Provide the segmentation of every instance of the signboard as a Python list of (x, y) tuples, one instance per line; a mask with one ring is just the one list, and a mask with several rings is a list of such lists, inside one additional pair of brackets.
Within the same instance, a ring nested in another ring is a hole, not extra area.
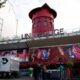
[(22, 39), (26, 38), (26, 39), (34, 37), (41, 37), (46, 36), (44, 37), (52, 35), (50, 36), (54, 35), (57, 35), (64, 34), (64, 28), (59, 28), (61, 29), (55, 29), (52, 31), (45, 32), (39, 33), (35, 33), (31, 35), (32, 34), (29, 34), (25, 33), (27, 34), (22, 34), (21, 37)]
[(57, 34), (57, 35), (62, 34), (64, 34), (64, 29), (62, 28), (58, 29), (55, 29), (54, 31), (54, 35)]
[[(0, 51), (0, 56), (11, 56), (18, 57), (20, 61), (24, 61), (28, 62), (28, 57), (29, 59), (28, 53), (26, 49), (18, 49), (20, 50), (16, 50), (4, 51)], [(2, 59), (5, 61), (6, 61), (6, 59)]]
[[(59, 63), (60, 61), (60, 57), (63, 63), (68, 61), (69, 60), (76, 59), (80, 60), (80, 45), (78, 44), (71, 44), (73, 45), (68, 45), (60, 46), (45, 48), (47, 47), (42, 48), (38, 48), (31, 50), (32, 52), (30, 54), (31, 57), (29, 57), (31, 61), (48, 61), (51, 62), (49, 61), (53, 62), (52, 61), (56, 63)], [(62, 56), (64, 57), (61, 57)]]

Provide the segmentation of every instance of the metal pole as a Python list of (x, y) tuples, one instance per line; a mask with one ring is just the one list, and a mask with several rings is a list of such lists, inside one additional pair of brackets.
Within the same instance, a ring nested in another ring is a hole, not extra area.
[(60, 63), (60, 80), (62, 80), (61, 69), (61, 60)]
[(61, 64), (62, 60), (63, 59), (59, 58), (60, 66), (60, 80), (62, 80), (61, 69)]
[(1, 22), (0, 23), (1, 24), (0, 31), (0, 39), (2, 37), (2, 33), (3, 25), (3, 20), (4, 19), (0, 18)]
[(17, 37), (18, 25), (18, 19), (16, 19), (16, 35)]

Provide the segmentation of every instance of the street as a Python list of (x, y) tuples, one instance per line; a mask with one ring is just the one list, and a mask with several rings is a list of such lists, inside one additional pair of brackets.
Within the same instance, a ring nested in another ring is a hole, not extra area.
[(9, 78), (5, 79), (7, 78), (3, 79), (0, 79), (1, 80), (33, 80), (33, 78), (29, 77), (22, 77), (18, 78), (11, 78), (7, 79)]

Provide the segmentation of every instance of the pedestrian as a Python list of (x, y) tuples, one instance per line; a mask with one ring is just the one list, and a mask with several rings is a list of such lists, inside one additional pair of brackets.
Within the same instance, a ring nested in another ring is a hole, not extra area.
[(43, 65), (42, 70), (42, 80), (47, 80), (47, 69), (46, 65)]
[(33, 68), (31, 66), (29, 69), (30, 73), (30, 77), (32, 77), (33, 73)]
[(34, 80), (41, 80), (41, 65), (40, 64), (36, 64), (33, 69), (33, 74)]

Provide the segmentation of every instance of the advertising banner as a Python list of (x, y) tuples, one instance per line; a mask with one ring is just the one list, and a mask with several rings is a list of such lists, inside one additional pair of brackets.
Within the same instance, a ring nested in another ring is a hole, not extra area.
[[(75, 59), (80, 60), (80, 45), (78, 44), (74, 44), (70, 45), (66, 45), (58, 46), (53, 47), (55, 46), (51, 47), (47, 47), (49, 48), (43, 47), (45, 48), (37, 48), (32, 50), (36, 50), (34, 51), (30, 54), (31, 57), (29, 58), (32, 58), (32, 61), (39, 61), (37, 60), (42, 61), (50, 61), (59, 62), (59, 59), (62, 58), (63, 63), (64, 62), (68, 60), (72, 60)], [(61, 56), (62, 56), (63, 57), (61, 57)]]
[(18, 57), (21, 62), (26, 61), (26, 62), (30, 60), (29, 59), (28, 53), (26, 49), (21, 49), (17, 50), (12, 50), (8, 51), (10, 50), (4, 51), (0, 51), (0, 56), (13, 56)]

